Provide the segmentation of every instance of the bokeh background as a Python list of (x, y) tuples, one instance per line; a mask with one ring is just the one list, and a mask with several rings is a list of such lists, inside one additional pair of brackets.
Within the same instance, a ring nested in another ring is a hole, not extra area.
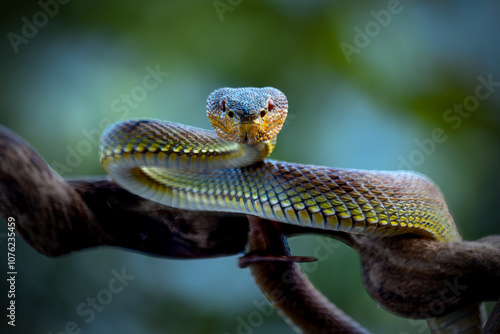
[[(499, 1), (302, 1), (298, 0), (134, 1), (39, 1), (3, 1), (0, 7), (0, 69), (2, 86), (0, 92), (0, 122), (26, 139), (52, 167), (68, 178), (103, 174), (98, 159), (97, 137), (108, 123), (128, 118), (156, 118), (209, 128), (204, 112), (206, 96), (221, 86), (274, 86), (288, 94), (290, 116), (280, 136), (273, 158), (301, 163), (368, 169), (413, 169), (428, 175), (440, 185), (465, 240), (500, 232), (498, 210), (500, 127), (500, 9)], [(263, 313), (256, 305), (266, 305), (247, 270), (237, 269), (237, 256), (210, 260), (183, 261), (153, 258), (111, 248), (87, 250), (60, 258), (47, 258), (17, 239), (17, 327), (7, 327), (4, 315), (0, 323), (1, 333), (62, 333), (69, 322), (75, 322), (80, 333), (291, 333), (290, 329), (275, 312)], [(344, 245), (336, 244), (327, 260), (306, 270), (316, 286), (345, 311), (375, 333), (426, 333), (421, 322), (395, 317), (376, 305), (362, 288), (358, 255)], [(113, 271), (123, 269), (135, 278), (91, 319), (76, 312), (79, 305), (108, 287)], [(295, 254), (310, 255), (319, 244), (316, 237), (303, 237), (290, 240)], [(162, 72), (155, 88), (145, 89), (143, 81), (149, 69)], [(1, 263), (6, 263), (6, 223), (0, 225)], [(480, 99), (475, 98), (480, 77), (494, 82)], [(4, 278), (0, 283), (4, 310), (7, 290)], [(462, 113), (452, 111), (465, 103)], [(438, 130), (439, 140), (431, 138)]]

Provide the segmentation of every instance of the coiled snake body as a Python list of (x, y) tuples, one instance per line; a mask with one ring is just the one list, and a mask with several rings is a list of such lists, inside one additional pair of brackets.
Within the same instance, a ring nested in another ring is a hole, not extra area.
[(284, 162), (266, 159), (274, 147), (277, 135), (285, 121), (288, 105), (285, 95), (277, 89), (267, 88), (222, 88), (212, 92), (207, 101), (207, 113), (215, 132), (173, 123), (153, 120), (127, 121), (115, 124), (104, 133), (101, 146), (101, 162), (106, 171), (118, 184), (135, 194), (166, 205), (183, 209), (234, 212), (253, 215), (280, 222), (329, 230), (384, 236), (412, 233), (442, 241), (461, 240), (441, 193), (435, 184), (423, 175), (406, 171), (375, 171), (322, 167)]
[[(274, 148), (277, 135), (284, 123), (287, 114), (288, 104), (285, 94), (274, 88), (222, 88), (212, 92), (207, 101), (207, 114), (215, 132), (173, 123), (153, 120), (126, 121), (115, 124), (105, 131), (101, 145), (101, 162), (105, 170), (119, 185), (137, 195), (172, 207), (191, 210), (233, 212), (251, 215), (270, 220), (320, 229), (364, 234), (376, 237), (385, 237), (408, 233), (440, 241), (457, 241), (461, 239), (441, 193), (435, 184), (423, 175), (407, 171), (373, 171), (312, 166), (266, 159)], [(480, 319), (477, 307), (446, 318), (437, 318), (428, 322), (434, 333), (478, 333)], [(317, 319), (334, 316), (325, 312), (326, 308), (322, 307), (308, 310)], [(304, 296), (322, 304), (315, 294)], [(338, 329), (324, 328), (328, 332), (336, 333)], [(262, 277), (256, 277), (257, 283), (261, 282)], [(468, 326), (464, 323), (466, 313)]]

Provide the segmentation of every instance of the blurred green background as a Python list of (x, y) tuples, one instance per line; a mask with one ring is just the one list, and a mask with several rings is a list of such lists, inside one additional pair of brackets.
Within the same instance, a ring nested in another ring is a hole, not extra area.
[[(500, 2), (496, 1), (310, 1), (290, 0), (246, 1), (237, 0), (195, 1), (70, 1), (44, 1), (2, 2), (0, 65), (3, 86), (0, 92), (0, 122), (26, 139), (52, 167), (68, 178), (103, 174), (98, 159), (97, 137), (108, 123), (127, 118), (158, 118), (206, 128), (210, 127), (204, 113), (206, 96), (214, 89), (225, 86), (274, 86), (286, 93), (290, 102), (289, 117), (272, 158), (302, 163), (368, 169), (413, 169), (428, 175), (440, 185), (463, 236), (469, 240), (500, 232), (498, 211), (500, 125)], [(184, 261), (153, 258), (113, 249), (93, 249), (54, 259), (41, 256), (18, 238), (17, 259), (17, 327), (7, 327), (4, 315), (0, 325), (2, 333), (61, 333), (70, 321), (83, 333), (291, 333), (290, 329), (275, 312), (261, 311), (264, 300), (247, 270), (237, 269), (237, 257), (208, 260)], [(306, 269), (315, 285), (340, 307), (374, 333), (426, 333), (421, 323), (393, 316), (376, 305), (362, 288), (357, 253), (338, 243), (327, 260)], [(76, 309), (89, 298), (104, 297), (114, 268), (136, 277), (91, 318), (88, 313), (83, 317)], [(319, 244), (317, 237), (303, 237), (290, 240), (295, 254), (310, 255)], [(6, 224), (0, 224), (0, 254), (6, 254)], [(142, 83), (149, 71), (162, 71), (157, 82)], [(6, 284), (1, 280), (2, 307), (6, 307)], [(478, 87), (488, 78), (492, 83), (487, 87)]]

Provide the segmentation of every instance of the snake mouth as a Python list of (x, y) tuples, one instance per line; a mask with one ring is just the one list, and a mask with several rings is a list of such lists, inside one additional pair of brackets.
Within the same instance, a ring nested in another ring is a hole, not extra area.
[(248, 144), (254, 143), (256, 140), (256, 133), (258, 130), (259, 125), (257, 122), (251, 121), (249, 122), (240, 122), (237, 127), (238, 135), (241, 141)]
[(252, 128), (255, 124), (254, 122), (243, 122), (239, 124), (239, 131), (243, 133), (248, 133)]

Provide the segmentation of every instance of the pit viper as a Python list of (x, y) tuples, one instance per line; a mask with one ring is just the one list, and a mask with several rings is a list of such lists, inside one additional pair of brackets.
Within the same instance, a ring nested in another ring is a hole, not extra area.
[[(389, 237), (408, 233), (442, 242), (462, 240), (440, 190), (428, 177), (412, 171), (379, 171), (325, 167), (279, 161), (268, 159), (276, 144), (276, 138), (284, 123), (288, 112), (288, 100), (282, 92), (272, 87), (260, 88), (219, 88), (209, 95), (206, 106), (206, 112), (214, 131), (158, 120), (129, 120), (116, 123), (104, 132), (101, 143), (101, 163), (106, 172), (122, 187), (139, 196), (179, 209), (229, 212), (252, 215), (274, 221), (326, 230), (365, 234), (377, 237)], [(326, 155), (335, 150), (331, 143), (316, 147)]]
[[(179, 124), (155, 120), (123, 121), (112, 126), (103, 134), (101, 148), (101, 163), (108, 174), (120, 185), (135, 194), (166, 205), (182, 209), (219, 211), (249, 214), (276, 221), (321, 229), (385, 236), (410, 233), (443, 241), (459, 240), (459, 235), (440, 190), (433, 182), (423, 175), (409, 171), (376, 171), (323, 167), (284, 162), (266, 159), (274, 148), (277, 135), (284, 123), (288, 110), (288, 103), (284, 93), (274, 88), (222, 88), (215, 91), (208, 97), (206, 111), (215, 132)], [(328, 146), (317, 148), (324, 150), (324, 154), (333, 149)]]

